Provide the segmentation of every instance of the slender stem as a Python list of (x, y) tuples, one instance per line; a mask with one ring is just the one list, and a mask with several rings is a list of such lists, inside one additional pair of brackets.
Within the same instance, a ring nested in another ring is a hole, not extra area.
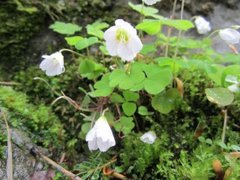
[[(142, 22), (143, 21), (145, 17), (143, 13), (144, 5), (144, 1), (142, 1), (142, 4), (140, 16), (140, 22)], [(143, 38), (143, 33), (140, 29), (139, 33), (139, 37), (142, 38)]]
[(225, 143), (226, 130), (227, 126), (228, 115), (227, 114), (227, 109), (223, 110), (222, 111), (224, 115), (223, 131), (222, 132), (222, 143)]
[(83, 57), (83, 55), (77, 52), (70, 49), (65, 49), (65, 48), (58, 51), (61, 53), (65, 51), (66, 52), (70, 52), (79, 56)]
[(0, 85), (5, 85), (9, 86), (14, 85), (20, 85), (20, 83), (14, 82), (6, 82), (2, 81), (1, 80)]
[(51, 92), (53, 96), (53, 94), (54, 94), (58, 96), (60, 96), (62, 95), (55, 90), (54, 91), (54, 87), (53, 89), (52, 86), (44, 79), (40, 77), (35, 77), (32, 79), (37, 80), (39, 80), (43, 82), (47, 85), (47, 88), (48, 86)]
[(212, 37), (214, 34), (219, 32), (221, 30), (217, 29), (219, 30), (216, 30), (209, 34), (207, 37), (208, 38)]
[[(178, 53), (179, 46), (179, 42), (182, 35), (182, 30), (179, 30), (177, 41), (176, 49), (175, 50), (174, 57), (176, 57)], [(181, 9), (180, 19), (182, 20), (183, 19), (183, 15), (184, 9), (185, 0), (182, 0)]]
[[(167, 44), (165, 50), (165, 57), (168, 57), (169, 45), (169, 40), (172, 32), (172, 28), (170, 27), (168, 27), (167, 36)], [(175, 15), (176, 9), (177, 0), (175, 0), (173, 5), (172, 16), (171, 14), (170, 19), (174, 19)]]

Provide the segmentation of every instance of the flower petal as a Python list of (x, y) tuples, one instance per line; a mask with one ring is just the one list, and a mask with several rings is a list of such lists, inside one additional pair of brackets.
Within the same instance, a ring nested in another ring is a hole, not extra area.
[(221, 39), (222, 39), (228, 44), (235, 44), (239, 43), (240, 39), (240, 34), (237, 30), (230, 28), (225, 28), (227, 29), (223, 29), (219, 31), (219, 35)]
[(44, 58), (42, 62), (40, 64), (40, 70), (41, 68), (44, 72), (45, 70), (46, 75), (51, 76), (59, 75), (60, 74), (64, 72), (65, 71), (64, 64), (64, 58), (62, 54), (60, 53), (62, 52), (57, 52), (55, 53), (54, 53), (50, 55), (43, 55), (42, 58)]
[(240, 92), (240, 89), (238, 84), (234, 84), (229, 86), (228, 85), (228, 89), (232, 92)]
[(155, 132), (151, 131), (150, 131), (148, 132), (147, 132), (140, 137), (140, 140), (144, 142), (145, 143), (149, 144), (153, 144), (154, 143), (156, 139), (156, 135)]
[(198, 16), (195, 18), (195, 22), (194, 20), (198, 33), (201, 34), (205, 34), (209, 32), (210, 31), (211, 31), (210, 23), (203, 18), (204, 17)]

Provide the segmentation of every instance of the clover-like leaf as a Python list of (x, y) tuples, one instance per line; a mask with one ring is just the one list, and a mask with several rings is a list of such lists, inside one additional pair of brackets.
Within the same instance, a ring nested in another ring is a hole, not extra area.
[(131, 117), (122, 116), (114, 125), (115, 130), (118, 132), (123, 132), (125, 135), (130, 133), (135, 126), (134, 121), (133, 123), (133, 118)]
[(75, 45), (76, 49), (81, 50), (86, 48), (94, 44), (98, 43), (98, 38), (94, 37), (89, 37), (91, 38), (83, 38), (78, 41)]
[(81, 31), (82, 27), (79, 26), (75, 24), (70, 23), (66, 23), (58, 21), (57, 21), (49, 27), (51, 29), (56, 32), (60, 33), (61, 34), (72, 35), (76, 32)]
[(89, 93), (90, 96), (95, 97), (104, 97), (108, 96), (112, 93), (113, 89), (113, 88), (109, 86), (109, 74), (105, 74), (101, 79), (101, 80), (95, 83), (94, 87), (96, 90)]
[(233, 102), (234, 98), (234, 97), (233, 93), (228, 90), (227, 88), (223, 88), (219, 87), (220, 88), (209, 88), (205, 89), (205, 92), (207, 96), (207, 99), (211, 102), (217, 104), (217, 105), (222, 107), (225, 106), (229, 105)]
[(122, 104), (123, 112), (128, 116), (132, 116), (135, 112), (137, 108), (135, 103), (130, 102), (126, 102)]
[(180, 99), (180, 95), (177, 89), (170, 89), (167, 91), (157, 95), (152, 98), (152, 104), (153, 108), (161, 113), (166, 114), (167, 114), (175, 108), (177, 104), (179, 99)]

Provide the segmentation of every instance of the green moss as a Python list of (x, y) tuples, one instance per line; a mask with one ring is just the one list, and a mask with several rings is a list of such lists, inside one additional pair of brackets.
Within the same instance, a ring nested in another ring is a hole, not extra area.
[(43, 20), (45, 16), (39, 11), (34, 13), (30, 13), (25, 11), (19, 11), (17, 5), (9, 0), (4, 3), (1, 3), (0, 10), (0, 50), (1, 62), (7, 65), (7, 68), (17, 65), (21, 65), (26, 61), (25, 57), (26, 49), (28, 46), (28, 42), (33, 35), (38, 31)]
[(51, 108), (46, 106), (42, 104), (35, 106), (27, 101), (29, 100), (26, 95), (22, 93), (14, 91), (11, 87), (0, 87), (0, 91), (1, 97), (0, 95), (1, 108), (6, 108), (9, 113), (9, 121), (10, 125), (32, 133), (34, 134), (33, 139), (34, 142), (45, 146), (46, 147), (50, 146), (57, 147), (61, 147), (62, 141), (65, 137), (63, 129), (61, 124), (56, 116), (51, 112)]

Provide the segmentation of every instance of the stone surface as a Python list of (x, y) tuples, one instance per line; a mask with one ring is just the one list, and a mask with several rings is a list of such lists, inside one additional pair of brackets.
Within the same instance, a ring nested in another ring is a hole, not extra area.
[[(43, 164), (39, 161), (32, 155), (30, 153), (30, 149), (35, 145), (31, 143), (31, 140), (26, 133), (16, 129), (11, 129), (12, 141), (12, 146), (13, 166), (13, 170), (14, 180), (26, 180), (30, 179), (31, 175), (36, 171), (42, 170), (43, 166)], [(0, 179), (3, 180), (7, 180), (6, 170), (7, 152), (7, 148), (6, 148), (4, 156), (4, 158), (0, 160)]]

